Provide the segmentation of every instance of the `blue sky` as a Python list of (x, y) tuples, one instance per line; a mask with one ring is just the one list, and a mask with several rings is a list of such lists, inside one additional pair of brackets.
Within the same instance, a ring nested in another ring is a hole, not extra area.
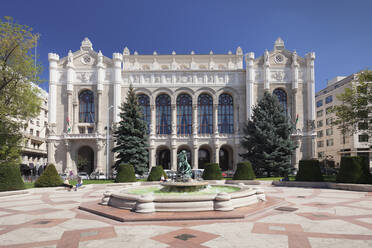
[[(113, 52), (122, 52), (126, 45), (132, 51), (136, 50), (141, 54), (149, 54), (155, 50), (160, 54), (167, 54), (174, 50), (178, 53), (189, 53), (193, 50), (197, 53), (208, 53), (212, 50), (216, 53), (226, 53), (230, 50), (235, 51), (237, 46), (241, 46), (244, 52), (255, 52), (256, 57), (261, 56), (266, 48), (271, 50), (277, 37), (282, 37), (288, 50), (295, 50), (302, 56), (311, 50), (316, 53), (315, 68), (317, 91), (325, 87), (327, 81), (338, 75), (348, 75), (366, 68), (372, 69), (372, 19), (370, 15), (372, 7), (372, 1), (366, 0), (345, 1), (341, 0), (314, 0), (310, 1), (292, 0), (271, 1), (205, 0), (138, 0), (132, 1), (104, 0), (77, 0), (49, 1), (10, 0), (1, 2), (0, 16), (12, 16), (18, 23), (30, 26), (42, 36), (38, 45), (39, 60), (44, 67), (42, 78), (48, 81), (48, 52), (56, 52), (62, 57), (67, 55), (68, 50), (78, 50), (84, 37), (89, 37), (96, 51), (101, 50), (105, 56), (111, 57)], [(47, 82), (41, 86), (47, 88)]]

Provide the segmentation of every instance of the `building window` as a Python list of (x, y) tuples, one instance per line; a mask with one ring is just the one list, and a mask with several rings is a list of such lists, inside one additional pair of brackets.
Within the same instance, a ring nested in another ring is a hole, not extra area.
[(281, 89), (276, 89), (273, 91), (273, 95), (277, 96), (278, 99), (280, 104), (281, 104), (286, 114), (287, 112), (287, 95), (285, 91)]
[(87, 129), (88, 133), (93, 133), (94, 128), (92, 127), (88, 127)]
[(326, 135), (329, 136), (333, 135), (333, 129), (332, 128), (328, 128), (327, 130), (326, 128)]
[(358, 136), (359, 142), (368, 142), (369, 138), (370, 137), (366, 134), (362, 134)]
[(322, 127), (323, 125), (323, 120), (319, 120), (321, 121), (317, 121), (317, 127)]
[(317, 107), (319, 107), (323, 106), (323, 100), (318, 100), (316, 104)]
[(326, 115), (330, 114), (332, 111), (332, 107), (328, 107), (327, 109), (326, 107)]
[(40, 122), (38, 120), (36, 123), (37, 126), (40, 126)]
[(323, 137), (323, 130), (319, 130), (321, 131), (317, 131), (317, 136), (318, 138)]
[(140, 94), (139, 96), (138, 94), (138, 102), (141, 107), (142, 107), (143, 119), (147, 124), (147, 134), (151, 133), (150, 132), (151, 117), (150, 104), (150, 100), (149, 96), (148, 96), (144, 94)]
[(213, 132), (213, 100), (211, 96), (207, 94), (201, 94), (198, 98), (198, 113), (199, 133), (202, 134), (212, 134)]
[(36, 131), (36, 136), (39, 137), (40, 135), (40, 131)]
[(331, 94), (329, 97), (328, 95), (325, 99), (325, 103), (327, 104), (332, 102), (333, 100), (333, 98)]
[(79, 122), (82, 123), (94, 123), (95, 112), (94, 97), (93, 92), (89, 90), (85, 90), (79, 94)]
[(333, 139), (328, 139), (326, 142), (327, 146), (333, 146)]
[(33, 124), (34, 123), (32, 119), (30, 120), (30, 124)]
[(45, 118), (47, 118), (48, 111), (46, 109), (44, 114)]
[(219, 96), (218, 115), (218, 125), (219, 133), (233, 133), (234, 125), (234, 112), (233, 99), (231, 95), (226, 94), (222, 94)]
[(358, 130), (367, 130), (368, 128), (368, 122), (359, 122), (358, 125)]
[(30, 129), (30, 135), (33, 135), (33, 129)]
[(83, 127), (79, 127), (79, 132), (80, 134), (84, 134), (85, 132), (85, 128)]
[(318, 112), (317, 110), (317, 117), (319, 117), (323, 116), (323, 110), (319, 110)]
[(332, 125), (332, 123), (333, 119), (331, 118), (327, 118), (326, 121), (326, 125)]
[(161, 94), (163, 95), (159, 95), (156, 99), (156, 133), (159, 134), (171, 134), (171, 100), (170, 96), (166, 94)]
[(323, 147), (324, 145), (324, 141), (318, 141), (317, 143), (317, 147)]
[(318, 158), (320, 159), (324, 157), (325, 153), (324, 151), (322, 152), (318, 152)]
[(177, 134), (183, 134), (183, 135), (192, 133), (192, 99), (190, 95), (186, 94), (182, 94), (177, 97)]

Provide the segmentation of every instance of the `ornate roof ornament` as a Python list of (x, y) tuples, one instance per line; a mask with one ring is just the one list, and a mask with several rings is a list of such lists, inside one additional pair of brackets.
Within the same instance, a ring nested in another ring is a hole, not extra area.
[(231, 55), (232, 53), (231, 49), (230, 51), (229, 49), (228, 54)]
[(153, 55), (157, 55), (157, 52), (155, 51), (154, 50)]
[(196, 53), (193, 51), (192, 50), (190, 54), (193, 55)]
[(138, 52), (136, 51), (134, 51), (134, 55), (138, 55)]
[(213, 51), (211, 50), (209, 54), (212, 55), (213, 55)]
[(172, 55), (176, 55), (176, 53), (173, 49), (172, 54)]
[(243, 55), (243, 52), (241, 47), (239, 45), (236, 50), (236, 55)]
[(101, 51), (102, 50), (99, 50), (98, 57), (98, 64), (102, 64), (103, 62), (103, 55)]
[(125, 47), (123, 51), (123, 55), (128, 56), (126, 55), (130, 55), (130, 51), (129, 51), (128, 47)]
[(81, 45), (80, 49), (83, 50), (87, 51), (92, 50), (93, 50), (91, 41), (90, 41), (86, 36), (82, 42), (81, 41)]
[(274, 50), (281, 50), (285, 48), (284, 43), (284, 41), (279, 37), (278, 37), (274, 44)]
[(71, 50), (69, 50), (67, 58), (67, 66), (72, 67), (73, 67), (73, 54)]

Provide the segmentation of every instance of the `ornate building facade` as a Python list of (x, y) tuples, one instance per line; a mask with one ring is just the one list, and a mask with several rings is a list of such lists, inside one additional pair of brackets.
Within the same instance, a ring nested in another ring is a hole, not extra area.
[[(144, 111), (144, 119), (148, 122), (149, 148), (149, 167), (162, 164), (165, 169), (177, 169), (177, 153), (181, 150), (186, 150), (192, 167), (197, 168), (208, 162), (218, 162), (223, 170), (233, 170), (240, 160), (242, 128), (252, 114), (252, 108), (266, 90), (277, 96), (294, 122), (297, 117), (296, 130), (292, 137), (299, 146), (292, 158), (292, 163), (296, 165), (299, 159), (315, 157), (315, 141), (316, 135), (314, 130), (315, 112), (314, 61), (316, 55), (312, 52), (302, 57), (286, 49), (283, 40), (277, 38), (273, 49), (256, 58), (254, 53), (250, 52), (244, 55), (242, 50), (239, 46), (233, 54), (230, 50), (227, 54), (198, 54), (178, 55), (174, 51), (168, 55), (160, 55), (155, 52), (151, 55), (140, 55), (135, 51), (132, 55), (127, 47), (122, 53), (114, 53), (111, 58), (106, 57), (100, 52), (95, 52), (89, 39), (85, 38), (82, 42), (80, 50), (61, 58), (56, 53), (49, 53), (50, 71), (49, 96), (49, 114), (48, 161), (56, 164), (59, 171), (70, 170), (76, 171), (81, 160), (88, 164), (84, 168), (89, 172), (95, 170), (106, 171), (107, 155), (106, 148), (106, 128), (107, 124), (111, 127), (119, 122), (120, 104), (124, 101), (130, 84), (134, 87)], [(108, 164), (110, 168), (115, 155), (109, 152)], [(110, 151), (113, 146), (113, 139), (109, 136)]]

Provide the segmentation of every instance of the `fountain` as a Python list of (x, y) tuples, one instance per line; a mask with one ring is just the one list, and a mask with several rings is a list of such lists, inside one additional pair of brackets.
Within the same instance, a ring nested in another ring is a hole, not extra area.
[(179, 162), (176, 177), (173, 181), (163, 182), (159, 184), (145, 185), (140, 186), (136, 185), (117, 192), (109, 192), (104, 194), (101, 205), (106, 205), (122, 209), (127, 209), (139, 213), (190, 211), (231, 211), (236, 208), (250, 205), (256, 203), (260, 200), (265, 200), (265, 196), (263, 191), (259, 189), (251, 188), (241, 183), (237, 185), (210, 184), (206, 181), (193, 180), (191, 176), (191, 167), (187, 160), (186, 151), (182, 150), (178, 155)]

